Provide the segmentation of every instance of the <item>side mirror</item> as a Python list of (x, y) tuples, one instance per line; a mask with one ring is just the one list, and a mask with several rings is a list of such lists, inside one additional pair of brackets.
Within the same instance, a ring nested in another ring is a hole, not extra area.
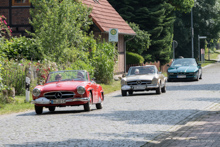
[(169, 63), (168, 65), (167, 63), (167, 67), (170, 67)]
[(201, 63), (198, 63), (198, 66), (201, 67)]
[(128, 74), (124, 73), (123, 72), (122, 77), (126, 77), (126, 75)]

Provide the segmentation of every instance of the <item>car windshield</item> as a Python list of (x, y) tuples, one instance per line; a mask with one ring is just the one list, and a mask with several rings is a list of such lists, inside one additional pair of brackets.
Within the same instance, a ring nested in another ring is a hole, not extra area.
[(195, 60), (196, 59), (176, 59), (176, 61), (175, 59), (171, 65), (172, 66), (176, 67), (183, 66), (197, 66), (197, 64)]
[(88, 79), (87, 72), (83, 70), (69, 70), (67, 71), (58, 71), (49, 73), (46, 83), (48, 83), (58, 81), (74, 81), (72, 80), (77, 81), (87, 81)]
[(137, 67), (130, 67), (128, 72), (128, 76), (135, 75), (142, 75), (149, 74), (153, 74), (157, 73), (157, 70), (155, 66), (139, 66)]

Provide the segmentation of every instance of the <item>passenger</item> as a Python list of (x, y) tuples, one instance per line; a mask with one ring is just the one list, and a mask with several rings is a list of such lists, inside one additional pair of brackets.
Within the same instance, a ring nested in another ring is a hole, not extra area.
[(77, 74), (77, 79), (84, 80), (84, 76), (82, 72), (80, 70)]

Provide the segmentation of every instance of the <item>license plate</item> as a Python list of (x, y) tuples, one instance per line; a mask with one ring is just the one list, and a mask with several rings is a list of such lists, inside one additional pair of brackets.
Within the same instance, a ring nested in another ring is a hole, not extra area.
[(51, 100), (51, 104), (61, 104), (66, 103), (66, 100), (64, 99), (53, 99), (55, 100)]
[(146, 85), (136, 85), (132, 87), (134, 88), (132, 89), (137, 90), (144, 90), (146, 87)]
[(177, 75), (177, 78), (186, 78), (186, 75)]

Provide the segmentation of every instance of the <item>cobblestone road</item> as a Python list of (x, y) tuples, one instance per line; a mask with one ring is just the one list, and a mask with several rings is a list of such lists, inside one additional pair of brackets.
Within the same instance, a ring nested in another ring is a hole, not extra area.
[(119, 91), (105, 96), (104, 107), (101, 111), (94, 108), (91, 112), (84, 112), (82, 106), (76, 107), (57, 108), (55, 112), (52, 113), (45, 109), (43, 115), (36, 115), (34, 111), (30, 111), (26, 112), (0, 116), (0, 146), (4, 146), (8, 147), (15, 146), (47, 146), (52, 147), (56, 146), (93, 147), (110, 147), (125, 146), (138, 147), (142, 146), (160, 134), (165, 132), (175, 126), (182, 125), (186, 123), (191, 118), (200, 113), (204, 113), (210, 109), (216, 104), (220, 102), (220, 64), (219, 63), (203, 68), (203, 79), (199, 81), (187, 82), (171, 82), (167, 83), (167, 93), (159, 95), (156, 95), (154, 91), (141, 93), (136, 93), (132, 96), (122, 97), (121, 96)]

